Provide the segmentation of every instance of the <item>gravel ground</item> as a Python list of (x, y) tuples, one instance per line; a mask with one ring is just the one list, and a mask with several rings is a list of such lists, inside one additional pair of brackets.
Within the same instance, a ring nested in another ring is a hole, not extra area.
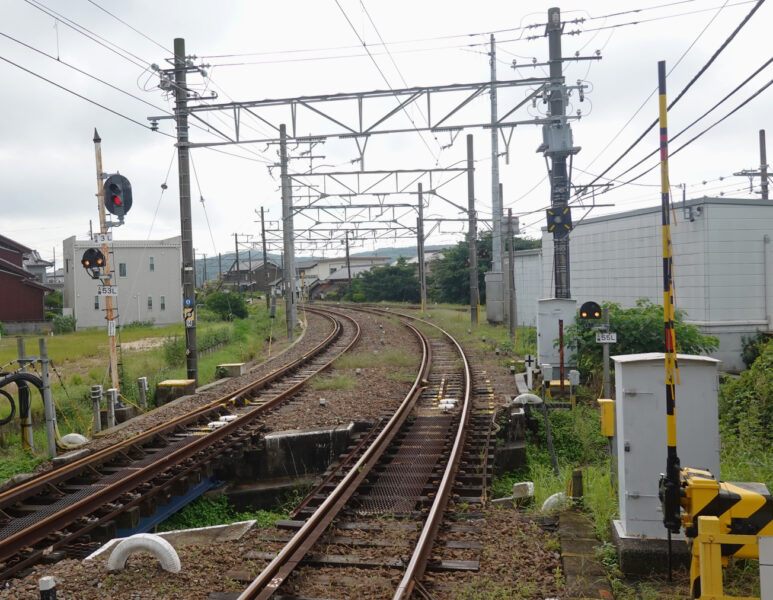
[[(108, 574), (103, 559), (88, 562), (66, 560), (53, 565), (41, 565), (24, 578), (10, 582), (10, 587), (0, 591), (0, 599), (38, 599), (37, 580), (44, 575), (52, 575), (58, 580), (58, 600), (85, 600), (110, 598), (134, 600), (156, 598), (203, 600), (213, 591), (233, 592), (241, 590), (246, 584), (239, 581), (240, 577), (256, 575), (265, 564), (265, 560), (249, 557), (249, 552), (274, 552), (283, 544), (267, 541), (274, 534), (288, 534), (269, 528), (248, 532), (242, 540), (204, 546), (189, 546), (178, 549), (184, 570), (178, 574), (164, 573), (150, 555), (134, 555), (123, 572)], [(329, 375), (318, 376), (311, 389), (298, 395), (288, 407), (267, 417), (266, 422), (270, 430), (305, 429), (341, 424), (353, 418), (372, 419), (398, 403), (409, 387), (416, 368), (407, 366), (418, 354), (418, 345), (411, 334), (388, 319), (359, 314), (364, 337), (353, 350), (354, 358), (347, 359)], [(554, 538), (540, 529), (535, 522), (517, 511), (492, 507), (484, 509), (482, 520), (464, 522), (481, 529), (479, 533), (441, 533), (439, 542), (454, 539), (482, 541), (484, 547), (479, 550), (446, 549), (440, 543), (435, 550), (435, 558), (454, 558), (481, 561), (480, 572), (428, 573), (426, 582), (436, 600), (528, 598), (542, 598), (561, 595), (555, 573), (560, 563)], [(388, 597), (400, 574), (390, 569), (369, 569), (363, 572), (369, 583), (363, 588), (360, 579), (342, 579), (334, 568), (316, 569), (315, 574), (327, 575), (330, 585), (345, 590), (348, 584), (351, 588), (343, 597), (369, 599)], [(474, 344), (468, 344), (474, 370), (486, 370), (493, 383), (497, 405), (514, 394), (513, 380), (498, 358)], [(315, 318), (310, 316), (310, 329), (303, 343), (310, 345), (315, 332)], [(303, 351), (297, 345), (281, 360), (290, 360), (290, 353)], [(327, 399), (325, 408), (319, 406), (319, 397)], [(338, 532), (353, 537), (354, 531)], [(276, 368), (275, 364), (264, 367), (267, 371)], [(405, 553), (396, 547), (395, 556)]]
[[(231, 391), (236, 390), (284, 366), (302, 356), (329, 335), (331, 328), (326, 319), (308, 312), (308, 328), (297, 342), (267, 361), (247, 364), (248, 374), (228, 380), (222, 384), (203, 392), (198, 393), (173, 405), (165, 405), (138, 416), (125, 425), (92, 440), (84, 446), (94, 452), (101, 450), (145, 431), (161, 423), (182, 415), (196, 408), (207, 404)], [(51, 463), (47, 461), (37, 466), (35, 473), (45, 472), (51, 469)]]

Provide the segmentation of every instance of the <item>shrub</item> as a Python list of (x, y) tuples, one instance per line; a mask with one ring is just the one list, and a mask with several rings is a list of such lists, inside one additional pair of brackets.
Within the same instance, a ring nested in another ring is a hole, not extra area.
[[(638, 299), (636, 307), (624, 309), (617, 303), (603, 303), (609, 311), (610, 330), (617, 334), (617, 344), (610, 344), (610, 355), (616, 355), (664, 351), (663, 307), (653, 303), (647, 299)], [(602, 369), (602, 345), (595, 342), (595, 329), (589, 324), (578, 319), (565, 330), (567, 347), (576, 347), (577, 353), (573, 356), (577, 362), (578, 368), (584, 377), (598, 376)], [(699, 354), (711, 352), (719, 346), (717, 337), (701, 334), (697, 326), (684, 324), (685, 312), (677, 310), (675, 314), (675, 326), (677, 351), (686, 354)]]
[(53, 323), (54, 333), (58, 334), (67, 333), (75, 331), (76, 325), (76, 319), (71, 316), (64, 316), (58, 315), (53, 318)]
[(151, 319), (144, 321), (133, 321), (129, 323), (120, 326), (120, 330), (136, 329), (145, 328), (149, 328), (153, 327), (155, 323), (155, 319)]
[(208, 295), (205, 302), (207, 308), (219, 316), (221, 320), (232, 320), (235, 318), (246, 318), (248, 315), (247, 307), (244, 298), (241, 294), (217, 291)]
[(759, 355), (767, 340), (771, 338), (762, 331), (758, 331), (755, 335), (742, 337), (742, 358), (747, 368), (750, 368)]
[(761, 346), (760, 355), (748, 370), (744, 371), (739, 378), (728, 379), (720, 386), (719, 401), (721, 427), (725, 435), (742, 437), (744, 441), (753, 443), (761, 448), (766, 448), (773, 439), (773, 366), (773, 341), (769, 341)]

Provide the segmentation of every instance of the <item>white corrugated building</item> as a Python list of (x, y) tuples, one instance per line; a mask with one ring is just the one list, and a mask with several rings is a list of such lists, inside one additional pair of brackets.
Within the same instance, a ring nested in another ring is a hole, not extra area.
[[(118, 286), (117, 304), (119, 324), (124, 325), (138, 321), (152, 321), (157, 325), (182, 322), (182, 290), (181, 275), (182, 261), (181, 238), (178, 236), (163, 240), (128, 240), (114, 241), (109, 244), (111, 265), (113, 272), (112, 284)], [(75, 317), (77, 328), (106, 327), (105, 297), (96, 296), (96, 288), (101, 282), (90, 278), (81, 264), (82, 255), (86, 249), (100, 246), (88, 240), (77, 240), (73, 236), (63, 241), (64, 273), (64, 287), (63, 296), (64, 312)]]
[[(703, 198), (675, 203), (672, 232), (677, 308), (687, 312), (686, 322), (698, 325), (702, 332), (719, 337), (720, 347), (714, 356), (722, 361), (723, 370), (736, 371), (745, 368), (740, 356), (742, 337), (772, 328), (773, 276), (770, 237), (773, 233), (773, 202), (753, 199)], [(570, 294), (580, 304), (588, 300), (616, 302), (631, 308), (640, 297), (662, 305), (662, 251), (660, 206), (586, 219), (577, 225), (570, 235)], [(537, 298), (553, 297), (553, 236), (544, 229), (541, 257), (521, 255), (521, 265), (516, 258), (516, 282), (519, 323), (531, 326)], [(541, 265), (541, 283), (538, 295), (532, 295), (534, 287), (528, 282), (537, 262)]]

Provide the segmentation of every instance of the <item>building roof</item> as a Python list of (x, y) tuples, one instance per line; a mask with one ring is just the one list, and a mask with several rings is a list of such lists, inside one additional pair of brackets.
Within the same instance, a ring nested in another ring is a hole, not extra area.
[(32, 252), (32, 250), (13, 240), (5, 236), (0, 235), (0, 246), (5, 246), (11, 249), (23, 254)]
[(26, 267), (34, 266), (43, 267), (49, 267), (54, 266), (54, 263), (43, 259), (42, 258), (37, 250), (32, 250), (25, 254), (23, 262)]
[[(700, 198), (690, 199), (683, 202), (680, 200), (672, 200), (671, 205), (672, 209), (676, 210), (685, 207), (709, 205), (753, 206), (758, 206), (773, 207), (773, 203), (769, 200), (716, 197), (709, 197), (705, 196)], [(657, 213), (661, 213), (661, 207), (658, 203), (658, 205), (595, 217), (582, 220), (583, 225), (632, 217), (641, 215)], [(547, 231), (547, 227), (543, 226), (541, 231)]]
[(17, 276), (21, 279), (23, 284), (46, 291), (53, 291), (53, 288), (42, 284), (37, 281), (32, 273), (4, 259), (0, 258), (0, 271), (4, 271)]
[[(338, 281), (349, 280), (349, 270), (345, 267), (343, 267), (330, 274), (326, 280), (330, 282)], [(351, 267), (352, 278), (356, 277), (359, 274), (369, 271), (372, 267), (372, 265), (357, 265)]]

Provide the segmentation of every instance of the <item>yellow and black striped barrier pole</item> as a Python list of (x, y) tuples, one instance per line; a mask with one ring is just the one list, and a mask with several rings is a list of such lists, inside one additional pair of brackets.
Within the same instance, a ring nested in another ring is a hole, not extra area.
[(676, 444), (676, 395), (675, 391), (677, 372), (674, 320), (675, 306), (673, 275), (672, 244), (670, 226), (670, 203), (668, 165), (668, 139), (665, 61), (658, 61), (658, 70), (660, 143), (662, 233), (663, 297), (665, 341), (665, 367), (667, 434), (667, 461), (666, 472), (660, 483), (660, 495), (663, 506), (663, 522), (668, 532), (669, 546), (669, 578), (671, 577), (670, 558), (671, 533), (679, 533), (681, 527), (680, 510), (680, 466)]

